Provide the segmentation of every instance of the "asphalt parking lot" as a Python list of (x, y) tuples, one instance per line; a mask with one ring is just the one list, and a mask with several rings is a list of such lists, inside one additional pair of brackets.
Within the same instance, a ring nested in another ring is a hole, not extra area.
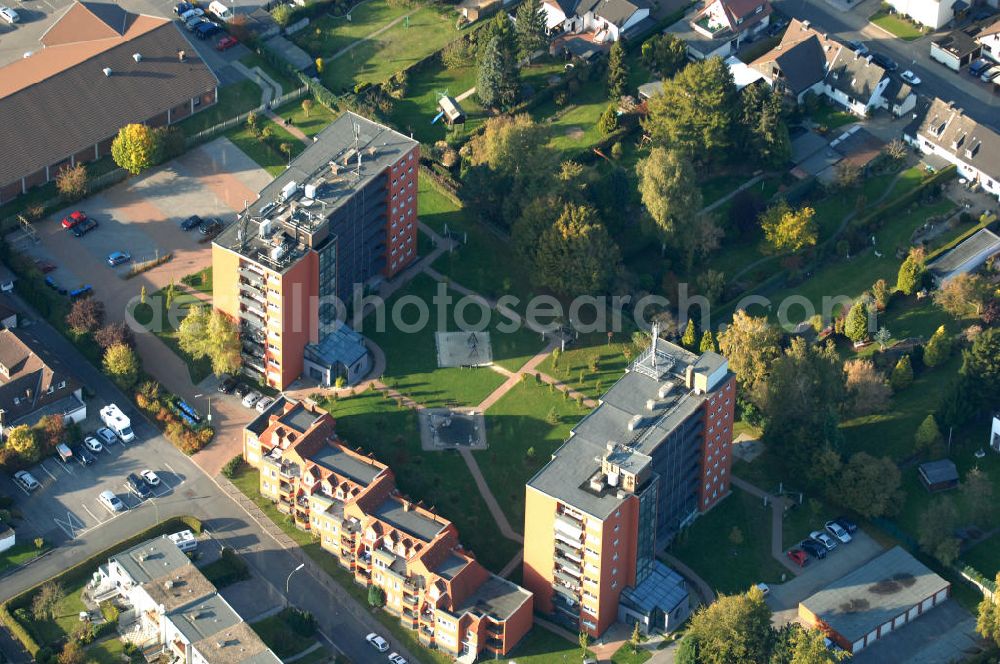
[[(41, 537), (56, 545), (68, 542), (107, 522), (128, 515), (133, 509), (157, 510), (156, 501), (173, 495), (188, 478), (170, 466), (154, 448), (144, 443), (144, 437), (138, 435), (132, 443), (118, 442), (93, 455), (96, 461), (87, 467), (74, 460), (65, 463), (57, 457), (49, 457), (28, 469), (42, 486), (29, 493), (7, 476), (0, 477), (0, 493), (12, 496), (20, 516), (17, 522), (19, 537), (30, 539)], [(124, 481), (129, 473), (137, 474), (149, 468), (159, 476), (160, 484), (152, 489), (153, 497), (143, 501), (129, 492)], [(111, 513), (97, 498), (105, 489), (114, 492), (127, 508), (125, 512)], [(96, 426), (89, 417), (85, 433), (92, 434)], [(100, 406), (92, 401), (88, 405), (88, 413), (96, 413)]]

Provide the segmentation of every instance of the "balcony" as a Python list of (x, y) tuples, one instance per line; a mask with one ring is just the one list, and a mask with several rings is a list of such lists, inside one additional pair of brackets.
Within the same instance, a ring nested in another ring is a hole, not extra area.
[(720, 36), (724, 33), (729, 30), (729, 26), (724, 24), (717, 23), (711, 16), (706, 15), (690, 23), (691, 27), (697, 32), (703, 35), (714, 39)]
[(408, 622), (415, 622), (418, 618), (418, 614), (411, 609), (404, 607), (402, 610), (402, 618)]
[(263, 375), (265, 369), (262, 361), (258, 358), (242, 353), (241, 354), (241, 359), (243, 360), (244, 366), (254, 369), (259, 374)]
[(260, 288), (264, 288), (265, 282), (263, 275), (245, 268), (239, 268), (238, 273), (240, 278)]
[(556, 580), (556, 583), (575, 592), (579, 592), (581, 589), (581, 584), (579, 580), (561, 570), (556, 570), (553, 574)]
[(498, 651), (502, 651), (504, 645), (502, 639), (492, 638), (488, 638), (486, 641), (486, 646), (494, 650)]
[(412, 606), (416, 606), (419, 602), (418, 598), (414, 595), (408, 595), (404, 594), (402, 597), (402, 601), (404, 605)]
[(257, 302), (256, 300), (240, 295), (238, 300), (245, 309), (240, 310), (246, 313), (250, 313), (262, 319), (265, 318), (264, 306), (262, 302)]
[(583, 561), (580, 553), (582, 546), (578, 544), (576, 547), (570, 545), (557, 538), (554, 543), (557, 554), (561, 554), (561, 556), (578, 564)]

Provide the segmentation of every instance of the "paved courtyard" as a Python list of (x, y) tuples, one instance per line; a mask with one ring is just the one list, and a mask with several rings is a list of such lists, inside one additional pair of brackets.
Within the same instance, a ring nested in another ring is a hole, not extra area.
[[(223, 137), (197, 148), (151, 172), (125, 182), (60, 211), (36, 224), (41, 243), (20, 242), (21, 250), (59, 266), (49, 276), (59, 285), (70, 289), (82, 284), (92, 285), (95, 296), (105, 304), (108, 320), (123, 321), (129, 300), (138, 296), (143, 285), (149, 295), (182, 277), (211, 265), (211, 243), (198, 241), (204, 237), (196, 231), (181, 231), (180, 222), (190, 214), (219, 217), (229, 225), (246, 201), (255, 200), (258, 191), (271, 181), (271, 176)], [(207, 396), (215, 396), (212, 378), (200, 387), (192, 384), (185, 364), (166, 345), (150, 333), (137, 334), (137, 347), (146, 369), (170, 389), (204, 413), (208, 408)], [(217, 431), (216, 441), (204, 452), (211, 462), (206, 469), (213, 474), (239, 450), (239, 431), (253, 412), (243, 408), (235, 398), (220, 396), (211, 402), (213, 423)], [(127, 251), (138, 261), (173, 251), (173, 260), (131, 279), (122, 278), (128, 267), (110, 268), (104, 258), (113, 251)], [(98, 220), (100, 226), (80, 239), (60, 227), (61, 218), (77, 208)]]

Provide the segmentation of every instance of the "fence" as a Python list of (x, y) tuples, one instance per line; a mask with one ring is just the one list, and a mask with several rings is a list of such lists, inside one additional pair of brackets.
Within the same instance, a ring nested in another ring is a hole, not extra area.
[[(124, 169), (117, 168), (104, 174), (88, 179), (87, 188), (87, 195), (93, 194), (107, 187), (117, 183), (127, 178), (128, 174)], [(41, 207), (44, 215), (69, 203), (59, 195), (37, 203)], [(15, 228), (19, 225), (18, 215), (11, 215), (0, 220), (0, 232), (4, 233)]]
[(295, 100), (307, 95), (309, 91), (309, 86), (304, 86), (273, 99), (269, 104), (262, 104), (255, 108), (187, 137), (185, 147), (190, 148), (215, 136), (231, 128), (238, 126), (246, 121), (251, 113), (261, 113), (281, 105), (289, 101)]

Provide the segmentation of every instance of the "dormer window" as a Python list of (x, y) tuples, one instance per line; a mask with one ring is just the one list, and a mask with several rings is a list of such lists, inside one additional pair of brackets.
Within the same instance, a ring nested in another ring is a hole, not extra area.
[(764, 9), (763, 5), (758, 5), (754, 11), (754, 14), (758, 14), (762, 13), (763, 9)]
[(957, 150), (961, 148), (964, 143), (966, 138), (966, 134), (962, 134), (959, 138), (957, 138), (953, 145), (953, 149)]
[(58, 389), (64, 389), (66, 386), (66, 382), (64, 381), (60, 381), (60, 382), (58, 385)]
[(939, 137), (942, 135), (948, 123), (944, 122), (937, 126), (937, 127), (934, 131), (935, 135)]
[(978, 153), (981, 146), (981, 142), (977, 142), (970, 146), (965, 152), (965, 156), (970, 159), (974, 158)]

